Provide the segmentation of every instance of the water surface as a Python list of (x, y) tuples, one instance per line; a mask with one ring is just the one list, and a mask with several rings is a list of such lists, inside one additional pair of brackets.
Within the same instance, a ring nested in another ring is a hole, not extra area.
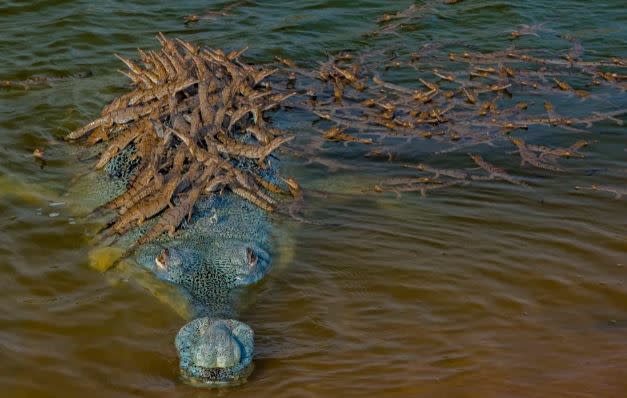
[[(0, 79), (26, 79), (35, 75), (66, 77), (90, 72), (92, 77), (61, 80), (44, 88), (0, 90), (0, 363), (0, 383), (4, 397), (126, 397), (265, 396), (532, 397), (622, 397), (627, 392), (627, 285), (627, 202), (601, 193), (577, 191), (572, 187), (594, 183), (627, 186), (627, 135), (624, 128), (608, 121), (593, 126), (590, 137), (600, 141), (586, 150), (587, 159), (563, 161), (569, 172), (558, 175), (520, 167), (518, 158), (497, 151), (495, 162), (533, 180), (533, 191), (502, 183), (484, 183), (437, 192), (425, 198), (361, 193), (388, 170), (357, 159), (353, 164), (380, 174), (334, 171), (295, 160), (285, 167), (308, 187), (336, 193), (311, 199), (309, 217), (339, 226), (301, 225), (279, 220), (276, 228), (290, 233), (295, 258), (254, 289), (254, 299), (240, 315), (256, 332), (256, 370), (246, 385), (225, 391), (200, 391), (179, 382), (173, 338), (185, 321), (134, 283), (113, 284), (88, 266), (84, 227), (73, 218), (61, 195), (76, 172), (89, 166), (58, 138), (95, 115), (104, 104), (126, 88), (113, 52), (132, 55), (135, 48), (154, 47), (157, 31), (227, 49), (249, 46), (248, 60), (269, 61), (279, 54), (311, 66), (326, 59), (326, 53), (346, 49), (361, 51), (398, 46), (407, 53), (429, 42), (464, 42), (486, 51), (509, 47), (508, 33), (519, 25), (546, 22), (544, 27), (577, 36), (590, 57), (627, 56), (627, 15), (623, 1), (469, 1), (425, 13), (394, 35), (363, 36), (378, 27), (375, 19), (385, 12), (405, 9), (410, 1), (249, 1), (222, 17), (185, 26), (182, 16), (224, 6), (219, 2), (184, 1), (168, 6), (152, 1), (28, 1), (4, 1), (0, 7)], [(304, 135), (313, 134), (312, 117), (297, 112), (276, 120), (282, 127)], [(563, 49), (564, 43), (549, 31), (540, 37), (524, 37), (523, 46)], [(553, 143), (570, 143), (581, 136), (540, 128), (534, 133)], [(446, 157), (447, 167), (471, 167), (464, 151)], [(44, 147), (48, 162), (42, 170), (30, 155), (35, 147)], [(411, 147), (419, 161), (433, 159), (418, 141)], [(615, 105), (626, 104), (624, 93), (613, 99)]]

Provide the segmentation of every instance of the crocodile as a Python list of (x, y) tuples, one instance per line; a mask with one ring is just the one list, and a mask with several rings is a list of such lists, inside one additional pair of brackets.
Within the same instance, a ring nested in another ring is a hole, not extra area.
[(542, 162), (531, 150), (521, 138), (514, 137), (510, 137), (511, 142), (516, 146), (521, 157), (521, 165), (527, 164), (527, 163), (535, 167), (548, 170), (561, 172), (565, 170), (562, 168)]
[(497, 179), (503, 180), (515, 185), (526, 186), (527, 184), (523, 181), (517, 179), (509, 174), (503, 169), (492, 164), (484, 160), (482, 156), (477, 154), (468, 154), (475, 163), (478, 166), (489, 174), (487, 177), (479, 176), (472, 176), (471, 178), (474, 180), (490, 179), (488, 180)]
[[(161, 235), (156, 239), (146, 239), (155, 229), (159, 229), (165, 218), (148, 220), (140, 226), (127, 230), (117, 239), (115, 246), (121, 253), (134, 246), (129, 256), (115, 266), (105, 265), (107, 274), (117, 274), (118, 278), (134, 280), (162, 298), (188, 321), (176, 335), (175, 345), (179, 358), (179, 367), (182, 380), (194, 386), (209, 387), (231, 386), (243, 383), (253, 370), (254, 332), (249, 326), (237, 319), (238, 299), (245, 288), (258, 282), (269, 272), (272, 262), (272, 222), (268, 212), (231, 191), (200, 196), (191, 210), (185, 206), (186, 196), (181, 197), (179, 205), (165, 211), (181, 211), (181, 226), (176, 232)], [(70, 195), (83, 206), (83, 212), (89, 212), (92, 207), (101, 208), (124, 192), (125, 187), (137, 171), (132, 170), (132, 150), (126, 149), (116, 156), (101, 170), (96, 170), (80, 178), (70, 190)], [(260, 172), (265, 180), (278, 186), (287, 185), (277, 177), (275, 165)], [(113, 250), (109, 247), (93, 249), (93, 255), (98, 256), (98, 250), (108, 251)], [(251, 160), (248, 167), (260, 167)], [(198, 193), (192, 189), (190, 195)]]
[[(129, 70), (122, 72), (131, 78), (133, 89), (105, 106), (99, 117), (66, 135), (66, 140), (90, 142), (86, 150), (100, 153), (93, 172), (79, 178), (73, 189), (78, 200), (90, 206), (87, 222), (100, 221), (93, 243), (96, 247), (92, 259), (117, 249), (120, 255), (101, 268), (141, 277), (124, 279), (135, 280), (171, 304), (190, 321), (178, 333), (175, 340), (182, 379), (193, 385), (204, 386), (234, 385), (245, 381), (252, 369), (254, 331), (236, 318), (239, 292), (262, 279), (270, 269), (271, 213), (284, 208), (271, 193), (290, 193), (290, 185), (279, 177), (276, 157), (269, 158), (278, 147), (295, 137), (268, 126), (263, 113), (277, 107), (294, 93), (274, 93), (267, 89), (261, 90), (261, 81), (276, 71), (250, 66), (236, 59), (244, 50), (227, 54), (221, 50), (202, 48), (182, 40), (171, 40), (160, 34), (157, 38), (163, 47), (160, 53), (139, 51), (142, 64), (118, 55)], [(167, 286), (172, 294), (162, 294), (159, 283)]]
[(182, 378), (192, 385), (207, 386), (231, 385), (244, 382), (252, 370), (252, 359), (254, 344), (254, 333), (248, 325), (234, 319), (238, 291), (261, 280), (270, 269), (270, 222), (266, 212), (232, 193), (199, 200), (196, 205), (189, 223), (177, 234), (172, 237), (166, 235), (161, 239), (141, 246), (133, 257), (139, 265), (153, 273), (158, 279), (177, 286), (191, 305), (191, 319), (177, 334), (175, 344), (179, 357), (179, 366)]
[(611, 193), (615, 195), (616, 200), (620, 199), (627, 195), (627, 189), (618, 186), (602, 185), (593, 184), (589, 187), (581, 186), (575, 186), (575, 189), (580, 190), (586, 190), (599, 191)]
[(61, 82), (76, 78), (81, 79), (90, 77), (94, 74), (90, 71), (83, 71), (72, 75), (64, 76), (58, 76), (36, 75), (30, 77), (23, 80), (0, 80), (0, 88), (11, 89), (22, 89), (27, 90), (33, 88), (40, 88), (49, 87), (52, 83)]

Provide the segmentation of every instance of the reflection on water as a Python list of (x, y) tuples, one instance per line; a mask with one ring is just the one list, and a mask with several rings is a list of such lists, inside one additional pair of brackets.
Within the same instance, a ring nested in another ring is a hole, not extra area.
[[(247, 385), (214, 394), (234, 396), (426, 396), (619, 397), (627, 388), (625, 332), (627, 328), (626, 242), (627, 213), (624, 200), (614, 200), (611, 194), (574, 190), (574, 185), (609, 184), (625, 187), (627, 138), (624, 128), (608, 121), (590, 130), (599, 142), (586, 150), (586, 159), (564, 161), (569, 172), (558, 175), (520, 168), (533, 182), (533, 190), (493, 182), (453, 188), (426, 196), (362, 193), (384, 176), (372, 163), (352, 162), (356, 170), (338, 168), (328, 180), (326, 167), (296, 160), (287, 165), (287, 173), (298, 176), (309, 189), (329, 192), (310, 196), (308, 215), (322, 223), (297, 225), (279, 219), (277, 226), (295, 245), (289, 265), (278, 268), (259, 286), (241, 316), (257, 333), (256, 369)], [(545, 27), (577, 36), (591, 56), (626, 56), (623, 3), (607, 0), (591, 6), (589, 2), (536, 0), (514, 5), (496, 1), (466, 2), (407, 22), (400, 34), (362, 35), (377, 28), (376, 16), (406, 8), (411, 1), (390, 7), (386, 2), (362, 1), (358, 7), (345, 1), (246, 2), (215, 19), (184, 25), (182, 16), (201, 13), (208, 4), (188, 1), (172, 7), (145, 2), (47, 1), (5, 2), (0, 7), (3, 62), (0, 79), (27, 79), (36, 75), (68, 77), (91, 71), (92, 77), (55, 80), (43, 87), (0, 89), (1, 173), (0, 234), (0, 382), (6, 397), (49, 396), (208, 396), (179, 382), (173, 338), (184, 321), (131, 281), (111, 282), (87, 266), (87, 243), (84, 230), (60, 194), (72, 176), (88, 163), (56, 139), (94, 115), (107, 100), (124, 88), (112, 52), (131, 53), (135, 47), (154, 46), (153, 34), (159, 31), (228, 48), (250, 45), (250, 58), (267, 61), (277, 54), (310, 63), (325, 59), (325, 51), (376, 48), (398, 42), (399, 47), (416, 48), (427, 42), (462, 40), (491, 51), (511, 44), (507, 34), (517, 25), (547, 22)], [(277, 121), (282, 128), (314, 135), (310, 121), (297, 113)], [(45, 149), (47, 163), (43, 171), (30, 155), (37, 146)], [(446, 167), (468, 167), (465, 153), (450, 155)], [(531, 35), (520, 39), (520, 46), (555, 45)], [(501, 157), (502, 163), (516, 169), (518, 158)], [(550, 137), (572, 143), (576, 135)]]

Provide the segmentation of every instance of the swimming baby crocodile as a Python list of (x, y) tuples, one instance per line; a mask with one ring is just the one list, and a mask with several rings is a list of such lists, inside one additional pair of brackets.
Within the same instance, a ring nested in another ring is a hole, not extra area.
[(614, 186), (606, 185), (601, 185), (593, 184), (589, 187), (581, 186), (576, 186), (575, 189), (580, 190), (586, 190), (599, 191), (611, 193), (615, 195), (615, 199), (620, 199), (627, 195), (627, 189), (623, 187)]
[(498, 179), (506, 181), (512, 184), (523, 186), (528, 185), (524, 182), (514, 177), (509, 174), (503, 169), (496, 166), (484, 160), (483, 157), (477, 154), (468, 154), (475, 163), (478, 166), (489, 174), (487, 177), (473, 176), (472, 175), (472, 179), (476, 180), (480, 180), (485, 178), (490, 179)]
[(565, 171), (562, 168), (542, 162), (530, 149), (522, 139), (515, 137), (510, 137), (511, 142), (516, 146), (521, 157), (521, 165), (527, 164), (527, 163), (535, 167), (555, 171)]
[(23, 80), (0, 80), (0, 88), (11, 89), (22, 89), (27, 90), (31, 88), (47, 87), (56, 82), (60, 82), (76, 78), (87, 78), (92, 76), (92, 71), (84, 71), (76, 74), (64, 77), (40, 75), (35, 75)]

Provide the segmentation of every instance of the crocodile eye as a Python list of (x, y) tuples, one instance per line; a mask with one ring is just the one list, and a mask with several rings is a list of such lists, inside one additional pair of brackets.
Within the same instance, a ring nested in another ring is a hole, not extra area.
[(167, 269), (167, 264), (170, 256), (169, 249), (166, 248), (156, 257), (155, 262), (159, 268), (163, 269)]
[(246, 248), (247, 263), (249, 267), (249, 268), (253, 268), (257, 263), (257, 256), (251, 248)]

